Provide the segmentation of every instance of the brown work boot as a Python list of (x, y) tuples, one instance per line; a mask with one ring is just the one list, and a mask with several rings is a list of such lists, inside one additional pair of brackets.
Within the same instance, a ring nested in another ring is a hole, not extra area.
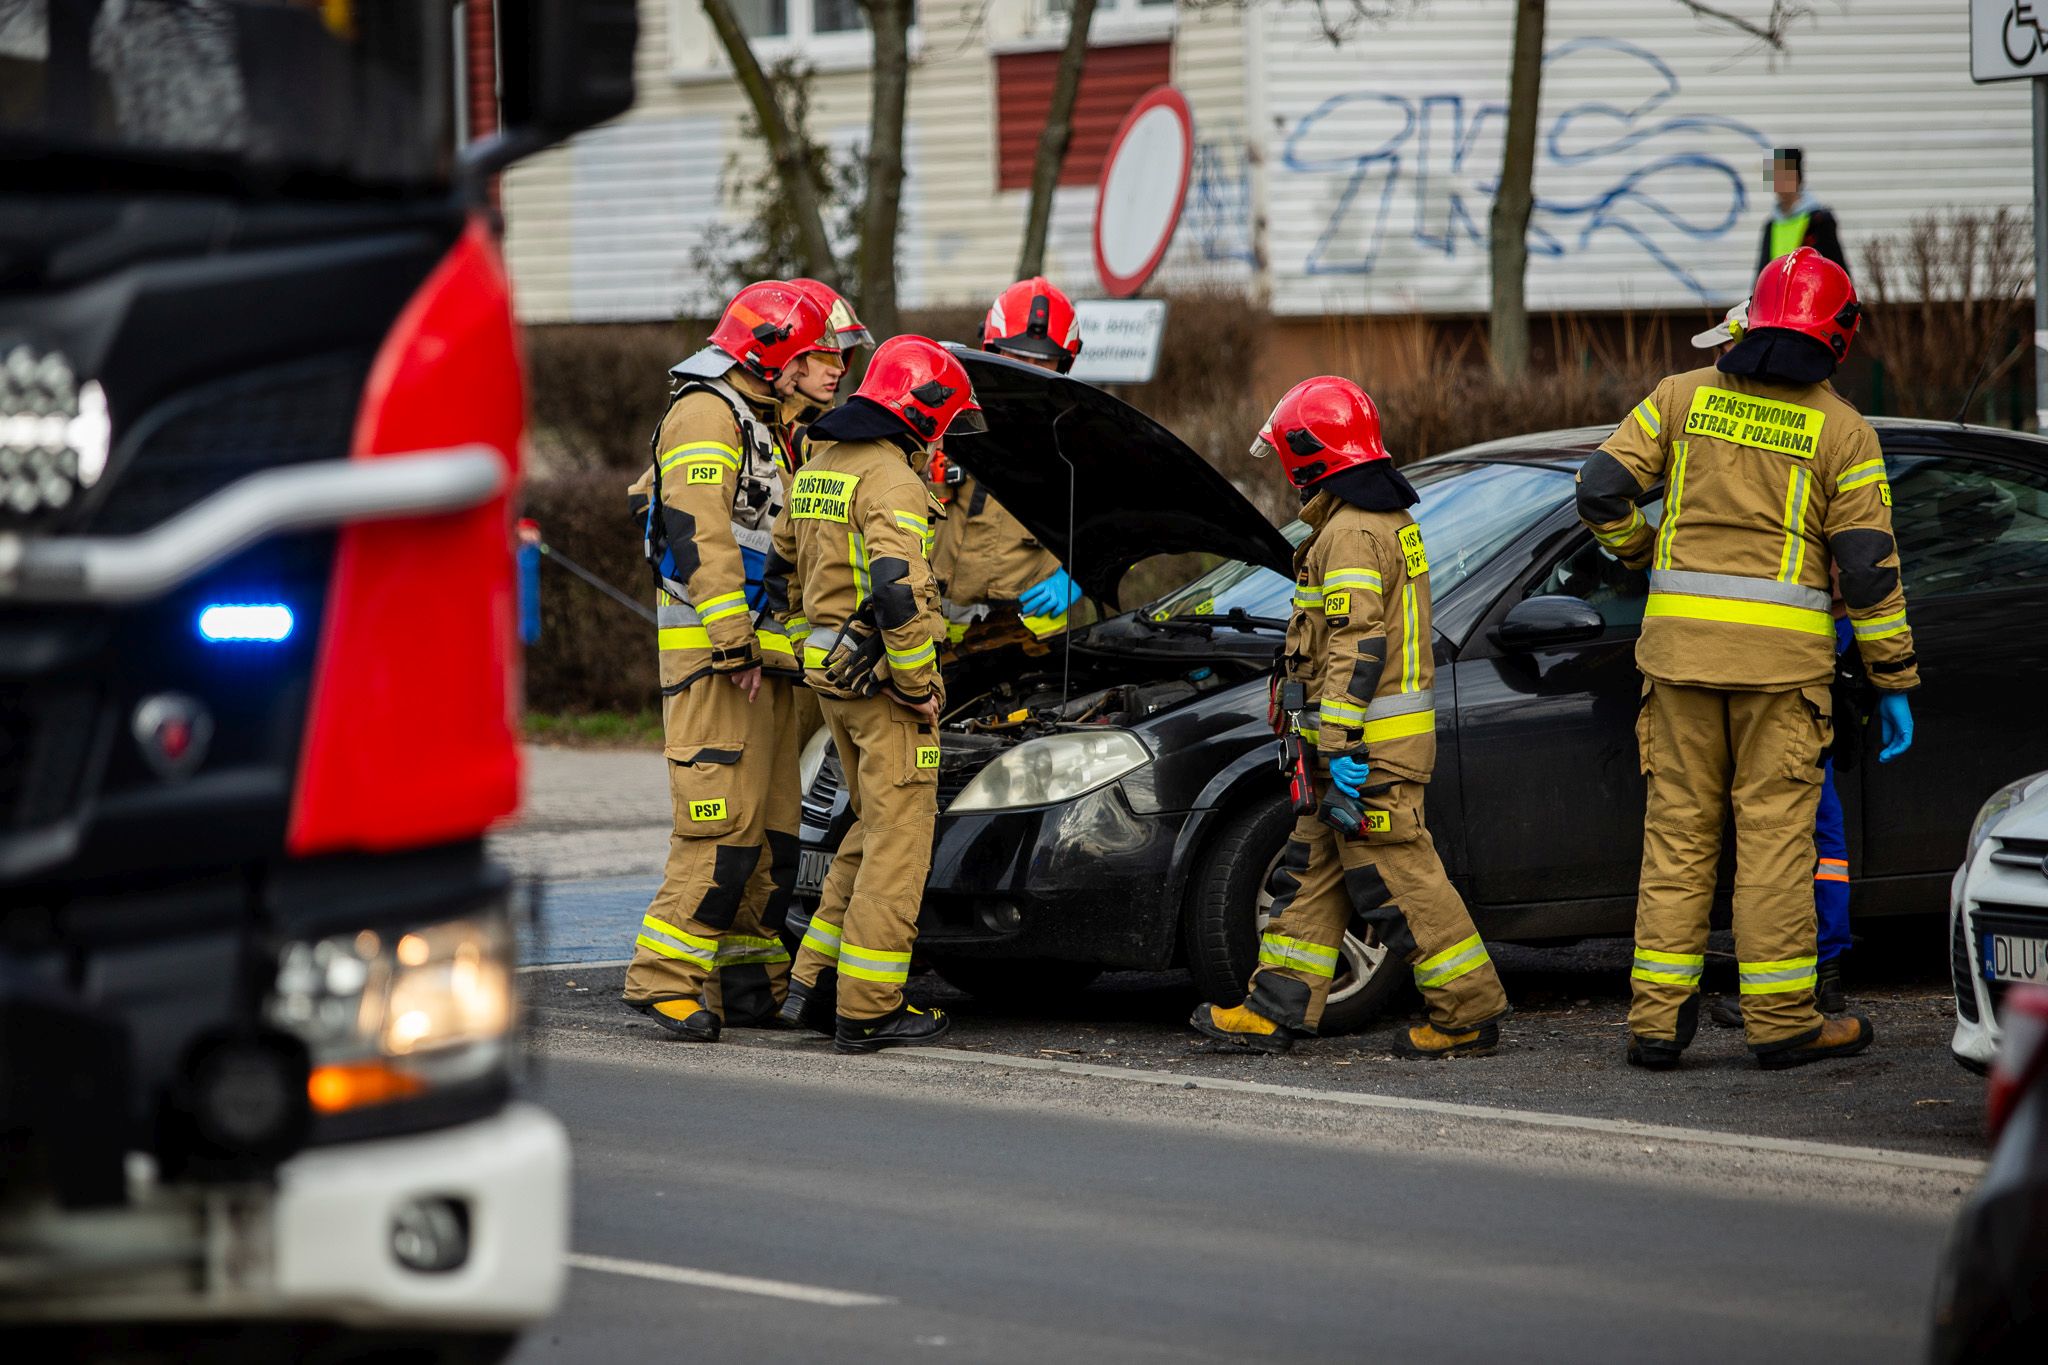
[(1764, 1069), (1786, 1069), (1831, 1058), (1852, 1056), (1866, 1049), (1874, 1038), (1874, 1030), (1867, 1018), (1859, 1015), (1848, 1015), (1841, 1018), (1826, 1018), (1817, 1036), (1799, 1045), (1758, 1054), (1759, 1066)]
[(1225, 1008), (1206, 1003), (1198, 1006), (1190, 1020), (1191, 1027), (1217, 1041), (1268, 1054), (1281, 1054), (1290, 1050), (1297, 1036), (1296, 1031), (1266, 1018), (1244, 1005)]
[(1412, 1026), (1395, 1034), (1391, 1044), (1395, 1055), (1411, 1059), (1433, 1059), (1457, 1056), (1482, 1056), (1491, 1054), (1497, 1047), (1499, 1036), (1498, 1024), (1490, 1022), (1472, 1029), (1453, 1033), (1441, 1031), (1432, 1022)]

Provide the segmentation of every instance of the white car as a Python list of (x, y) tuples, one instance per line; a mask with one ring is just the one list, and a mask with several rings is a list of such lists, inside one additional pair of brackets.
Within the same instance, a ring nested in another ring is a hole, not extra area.
[(2008, 982), (2048, 983), (2048, 772), (2039, 772), (2006, 785), (1984, 803), (1971, 830), (1966, 857), (1953, 882), (1950, 909), (1951, 963), (1958, 1017), (1951, 1044), (1952, 1054), (1966, 1067), (1981, 1072), (1989, 1066), (2001, 1044), (1997, 1016)]

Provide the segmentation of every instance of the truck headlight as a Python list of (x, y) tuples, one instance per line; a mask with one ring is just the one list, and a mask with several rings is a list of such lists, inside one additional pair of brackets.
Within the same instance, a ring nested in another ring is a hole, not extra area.
[(2017, 780), (1999, 789), (1980, 808), (1969, 833), (1965, 863), (1973, 862), (1979, 849), (2009, 810), (2032, 797), (2036, 792), (2048, 788), (2048, 772), (2040, 772)]
[(289, 944), (281, 954), (269, 1021), (306, 1041), (313, 1065), (307, 1089), (316, 1114), (331, 1114), (420, 1095), (437, 1088), (477, 1079), (503, 1067), (514, 1011), (511, 930), (503, 913), (483, 913), (401, 931), (369, 930)]
[(1067, 801), (1107, 785), (1152, 762), (1153, 755), (1140, 737), (1126, 729), (1105, 728), (1063, 732), (1031, 740), (1010, 748), (976, 774), (947, 809), (949, 813), (1004, 810), (1047, 805)]

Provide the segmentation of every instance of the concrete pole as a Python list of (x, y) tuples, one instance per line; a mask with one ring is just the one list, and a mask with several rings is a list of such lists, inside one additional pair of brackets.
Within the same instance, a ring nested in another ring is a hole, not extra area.
[(2036, 376), (2036, 432), (2048, 433), (2048, 77), (2036, 77), (2032, 80), (2033, 150), (2033, 225), (2035, 249), (2034, 310), (2034, 353)]

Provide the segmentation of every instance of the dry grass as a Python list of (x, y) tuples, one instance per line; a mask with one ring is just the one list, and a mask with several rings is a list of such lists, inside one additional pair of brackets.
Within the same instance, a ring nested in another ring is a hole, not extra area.
[(1985, 400), (2020, 369), (2031, 377), (2032, 230), (2030, 217), (2006, 208), (1987, 213), (1956, 210), (1917, 217), (1905, 234), (1873, 241), (1866, 249), (1863, 294), (1871, 310), (1858, 333), (1857, 348), (1884, 367), (1885, 410), (1900, 415), (1946, 419), (1955, 417), (1972, 387)]

